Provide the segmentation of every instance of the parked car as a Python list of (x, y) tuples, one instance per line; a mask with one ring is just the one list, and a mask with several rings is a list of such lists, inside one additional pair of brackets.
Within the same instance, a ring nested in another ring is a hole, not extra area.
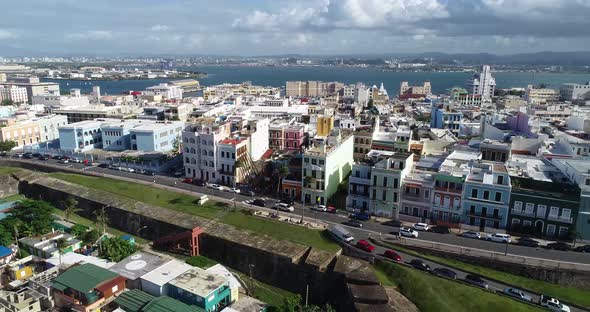
[(585, 246), (580, 246), (575, 248), (574, 251), (578, 252), (589, 253), (590, 253), (590, 245), (583, 245)]
[(223, 191), (224, 188), (221, 186), (217, 184), (211, 184), (207, 185), (207, 187), (213, 189)]
[(394, 251), (392, 250), (386, 250), (383, 255), (385, 257), (392, 260), (399, 262), (403, 261), (402, 260), (401, 256)]
[(372, 253), (375, 249), (375, 247), (368, 242), (364, 240), (360, 240), (356, 243), (356, 247), (367, 252)]
[(320, 212), (325, 212), (327, 211), (327, 207), (324, 205), (323, 205), (317, 204), (319, 205), (315, 205), (310, 208), (312, 210)]
[(451, 232), (451, 231), (448, 227), (442, 226), (437, 226), (430, 228), (430, 231), (434, 233), (443, 234), (450, 234)]
[(43, 156), (39, 153), (34, 153), (32, 154), (31, 154), (33, 158), (40, 158), (38, 157)]
[(30, 153), (26, 153), (22, 155), (22, 158), (27, 159), (32, 159), (33, 157), (34, 156)]
[(409, 264), (413, 267), (419, 270), (430, 272), (430, 266), (419, 259), (412, 259), (410, 263)]
[(60, 163), (65, 164), (69, 163), (69, 160), (67, 159), (61, 159), (57, 162)]
[(0, 156), (3, 157), (5, 157), (9, 155), (7, 152), (3, 151), (1, 153), (0, 151)]
[(469, 274), (465, 277), (464, 281), (470, 284), (486, 289), (490, 288), (489, 287), (488, 282), (483, 279), (480, 276)]
[(70, 162), (75, 163), (82, 163), (82, 160), (81, 160), (77, 158), (73, 157), (69, 159)]
[(51, 158), (55, 160), (61, 160), (63, 157), (60, 155), (53, 155)]
[(281, 211), (288, 212), (292, 212), (294, 211), (294, 207), (288, 204), (284, 203), (279, 203), (275, 205), (276, 209), (277, 209)]
[(567, 305), (563, 305), (559, 300), (547, 295), (541, 295), (540, 297), (539, 304), (544, 307), (551, 311), (556, 312), (570, 312), (570, 309)]
[(399, 231), (399, 235), (402, 236), (407, 237), (418, 238), (418, 232), (412, 229), (413, 228), (401, 227)]
[(184, 183), (191, 184), (193, 183), (193, 179), (191, 178), (186, 178), (182, 179), (183, 184)]
[(413, 225), (413, 229), (420, 231), (429, 231), (430, 228), (428, 224), (424, 223), (416, 223)]
[(532, 302), (532, 296), (526, 293), (521, 290), (514, 288), (505, 288), (503, 292), (505, 295), (510, 296), (517, 299), (529, 302)]
[(486, 240), (495, 242), (506, 243), (511, 243), (511, 236), (507, 234), (501, 233), (496, 233), (492, 234), (488, 234), (486, 237)]
[(228, 191), (232, 193), (239, 194), (241, 193), (241, 190), (238, 188), (232, 187), (234, 188), (228, 188)]
[(473, 231), (467, 231), (462, 234), (462, 236), (468, 238), (481, 239), (481, 233)]
[(105, 163), (101, 163), (97, 165), (97, 167), (102, 168), (109, 168), (110, 165)]
[(550, 249), (562, 251), (567, 251), (571, 250), (571, 246), (569, 244), (562, 242), (554, 242), (549, 244), (545, 247), (548, 249)]
[(290, 198), (284, 198), (280, 200), (279, 203), (284, 203), (288, 205), (292, 205), (291, 206), (295, 204), (294, 200)]
[(353, 227), (361, 228), (362, 227), (362, 223), (360, 221), (352, 219), (351, 219), (342, 223), (342, 224), (347, 225)]
[(539, 242), (531, 238), (527, 237), (522, 237), (518, 240), (517, 245), (518, 245), (536, 248), (539, 247)]
[(17, 158), (21, 158), (23, 157), (23, 153), (16, 153), (11, 156)]
[(364, 213), (355, 213), (350, 216), (350, 218), (355, 219), (361, 221), (365, 221), (370, 220), (370, 216), (368, 214)]
[(241, 190), (241, 194), (246, 196), (253, 197), (256, 195), (253, 191), (249, 190)]
[(439, 276), (443, 276), (452, 279), (456, 279), (457, 275), (457, 273), (456, 272), (452, 270), (447, 268), (439, 267), (440, 268), (435, 268), (433, 271), (433, 273)]
[(261, 207), (265, 207), (266, 203), (264, 199), (257, 198), (252, 201), (252, 205), (258, 206)]
[(49, 160), (49, 157), (42, 155), (38, 157), (38, 160), (45, 161)]
[(198, 186), (203, 187), (207, 186), (207, 183), (205, 181), (198, 179), (194, 179), (193, 182), (193, 184)]
[(335, 213), (337, 212), (336, 207), (332, 206), (327, 206), (326, 208), (326, 212), (331, 213)]

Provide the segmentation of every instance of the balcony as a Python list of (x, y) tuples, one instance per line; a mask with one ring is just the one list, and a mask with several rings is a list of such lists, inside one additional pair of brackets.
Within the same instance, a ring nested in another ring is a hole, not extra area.
[(511, 212), (512, 215), (524, 216), (531, 217), (535, 217), (535, 212), (527, 212), (522, 210), (518, 210), (512, 209)]
[(472, 217), (482, 219), (498, 221), (502, 221), (503, 220), (503, 216), (501, 215), (484, 215), (480, 213), (470, 212), (468, 212), (467, 215), (468, 217)]
[(350, 176), (349, 178), (349, 182), (355, 184), (370, 185), (371, 182), (369, 178), (364, 178), (360, 177)]
[(547, 220), (550, 220), (565, 223), (572, 224), (573, 222), (573, 218), (571, 217), (566, 217), (553, 215), (549, 215), (547, 218)]

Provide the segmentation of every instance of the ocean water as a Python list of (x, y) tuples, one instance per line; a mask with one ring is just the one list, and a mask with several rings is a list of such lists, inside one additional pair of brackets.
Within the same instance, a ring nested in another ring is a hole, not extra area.
[[(259, 67), (237, 66), (200, 66), (188, 68), (178, 68), (200, 71), (208, 73), (207, 77), (199, 79), (201, 84), (205, 86), (226, 83), (238, 83), (250, 80), (255, 85), (276, 86), (284, 86), (286, 80), (296, 80), (340, 81), (346, 83), (363, 82), (368, 85), (380, 85), (382, 82), (390, 94), (397, 94), (401, 81), (408, 81), (412, 84), (420, 84), (426, 80), (431, 82), (433, 93), (445, 93), (449, 89), (456, 86), (465, 87), (472, 76), (472, 73), (456, 72), (388, 72), (370, 68), (322, 67)], [(564, 83), (584, 83), (590, 80), (589, 74), (542, 73), (498, 72), (493, 74), (495, 76), (498, 88), (525, 87), (529, 84), (545, 83), (552, 88), (558, 88)], [(170, 80), (168, 79), (105, 81), (98, 81), (86, 82), (67, 80), (50, 80), (44, 79), (44, 81), (58, 81), (62, 90), (67, 90), (73, 88), (81, 88), (83, 93), (90, 93), (94, 84), (100, 86), (102, 94), (118, 94), (132, 90), (143, 90), (147, 87)]]

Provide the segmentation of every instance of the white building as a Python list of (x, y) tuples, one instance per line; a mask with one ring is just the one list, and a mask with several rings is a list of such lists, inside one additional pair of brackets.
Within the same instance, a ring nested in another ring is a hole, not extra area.
[(34, 119), (39, 122), (40, 136), (40, 140), (41, 142), (54, 140), (59, 139), (59, 127), (67, 125), (67, 117), (62, 115), (50, 115), (48, 116), (43, 116)]
[(222, 123), (213, 118), (200, 118), (186, 127), (182, 133), (182, 138), (184, 146), (183, 156), (184, 160), (185, 177), (196, 178), (206, 181), (217, 181), (219, 177), (219, 169), (217, 153), (218, 151), (218, 143), (222, 140), (228, 138), (230, 134), (230, 123)]
[(491, 69), (489, 65), (484, 65), (481, 73), (475, 74), (473, 79), (471, 83), (472, 89), (472, 94), (481, 95), (483, 100), (491, 99), (494, 94), (495, 90), (496, 84), (495, 78), (491, 75)]
[(269, 132), (270, 124), (270, 120), (266, 118), (249, 122), (251, 123), (250, 128), (255, 127), (254, 131), (251, 130), (250, 138), (248, 142), (249, 146), (249, 150), (252, 160), (255, 161), (259, 160), (263, 155), (269, 148), (269, 142), (270, 136)]
[(558, 90), (546, 88), (534, 88), (533, 85), (528, 85), (526, 89), (524, 99), (530, 104), (542, 104), (554, 102), (558, 102), (560, 97), (560, 93)]
[(14, 85), (0, 85), (0, 101), (10, 100), (18, 104), (27, 103), (28, 99), (27, 88)]
[(182, 99), (183, 95), (183, 91), (181, 87), (165, 83), (160, 83), (159, 85), (146, 88), (144, 94), (149, 95), (160, 95), (167, 99)]
[(586, 100), (590, 100), (590, 81), (585, 84), (581, 84), (569, 83), (564, 84), (560, 89), (560, 94), (561, 100), (568, 101)]

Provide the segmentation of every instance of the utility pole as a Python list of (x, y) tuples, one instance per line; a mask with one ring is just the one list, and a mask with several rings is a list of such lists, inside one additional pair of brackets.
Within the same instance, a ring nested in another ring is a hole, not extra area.
[(507, 256), (508, 251), (508, 247), (509, 243), (507, 241), (505, 244), (505, 256)]
[(306, 308), (308, 306), (308, 302), (309, 288), (309, 284), (306, 284), (306, 291), (305, 304)]
[(253, 264), (249, 264), (249, 269), (250, 285), (250, 296), (254, 297), (253, 290), (254, 290), (253, 273), (253, 268), (256, 266)]

